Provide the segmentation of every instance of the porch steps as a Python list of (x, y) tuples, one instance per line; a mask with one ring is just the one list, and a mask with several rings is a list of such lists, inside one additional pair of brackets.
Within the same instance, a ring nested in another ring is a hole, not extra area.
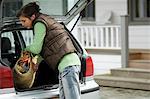
[(150, 69), (150, 50), (141, 50), (135, 49), (137, 50), (130, 50), (129, 59), (129, 67), (132, 68), (137, 68), (146, 69)]
[(129, 60), (129, 67), (134, 68), (147, 69), (149, 69), (150, 71), (150, 59), (148, 60), (149, 59), (142, 60), (144, 59), (138, 59), (134, 60)]
[(135, 49), (137, 50), (130, 50), (129, 53), (129, 66), (126, 68), (111, 69), (110, 72), (110, 74), (98, 75), (94, 76), (95, 81), (101, 86), (119, 87), (126, 88), (139, 89), (146, 90), (150, 90), (150, 50), (141, 50)]
[(146, 90), (150, 90), (150, 70), (144, 69), (128, 68), (121, 68), (117, 69), (111, 69), (111, 74), (99, 75), (94, 76), (95, 81), (101, 86), (106, 86), (117, 87), (128, 88), (139, 89)]
[(135, 49), (137, 50), (130, 50), (129, 53), (129, 60), (134, 60), (138, 59), (147, 60), (149, 59), (150, 61), (150, 50), (141, 50)]
[(150, 70), (144, 69), (130, 68), (120, 68), (116, 69), (111, 69), (111, 74), (114, 76), (120, 77), (124, 77), (125, 78), (126, 77), (127, 78), (131, 77), (129, 78), (139, 78), (150, 79)]

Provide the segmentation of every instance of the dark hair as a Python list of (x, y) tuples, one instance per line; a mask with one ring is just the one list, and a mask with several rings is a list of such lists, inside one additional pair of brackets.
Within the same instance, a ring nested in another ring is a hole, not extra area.
[(42, 9), (40, 9), (38, 4), (35, 2), (31, 2), (27, 4), (21, 8), (18, 12), (16, 16), (18, 17), (23, 16), (30, 18), (33, 14), (35, 14), (40, 13), (38, 12)]

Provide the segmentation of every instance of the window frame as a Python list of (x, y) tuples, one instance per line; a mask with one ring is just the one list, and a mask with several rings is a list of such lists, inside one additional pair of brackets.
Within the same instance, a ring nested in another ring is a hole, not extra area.
[(95, 0), (93, 0), (90, 4), (83, 9), (80, 14), (81, 16), (81, 21), (84, 22), (95, 22), (96, 18), (95, 13)]
[[(148, 16), (149, 15), (142, 17), (136, 17), (136, 15), (137, 13), (139, 16), (140, 11), (139, 13), (137, 12), (138, 13), (134, 12), (136, 11), (137, 4), (136, 6), (138, 0), (128, 0), (128, 10), (130, 22), (131, 26), (132, 24), (135, 25), (149, 25), (150, 23), (150, 15)], [(147, 2), (143, 3), (146, 4), (146, 3)], [(150, 5), (149, 8), (150, 10)], [(141, 13), (143, 13), (142, 11)], [(149, 2), (150, 2), (150, 1), (149, 0)], [(145, 11), (145, 10), (144, 9), (144, 11)], [(150, 14), (150, 13), (149, 12), (149, 14)]]

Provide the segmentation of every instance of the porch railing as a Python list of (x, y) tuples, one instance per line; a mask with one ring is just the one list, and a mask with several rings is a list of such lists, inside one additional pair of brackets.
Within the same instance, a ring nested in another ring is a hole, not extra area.
[[(120, 26), (93, 26), (89, 25), (91, 26), (78, 26), (77, 29), (77, 34), (76, 36), (84, 48), (89, 49), (120, 49), (121, 47), (121, 33)], [(23, 37), (27, 45), (30, 45), (33, 41), (33, 33), (30, 32), (32, 31), (23, 31), (21, 32), (25, 32), (27, 33), (22, 33), (23, 35)], [(12, 37), (7, 34), (2, 36), (10, 37), (9, 38), (11, 39)]]
[(95, 26), (97, 25), (91, 26), (92, 25), (88, 26), (78, 26), (77, 29), (78, 32), (77, 37), (82, 45), (86, 48), (95, 49), (120, 49), (121, 47), (120, 39), (121, 33), (120, 26)]

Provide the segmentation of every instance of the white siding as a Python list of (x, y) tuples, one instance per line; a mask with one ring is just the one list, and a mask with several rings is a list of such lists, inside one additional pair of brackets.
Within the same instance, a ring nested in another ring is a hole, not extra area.
[[(120, 25), (120, 16), (123, 15), (127, 15), (128, 11), (128, 7), (127, 9), (128, 4), (127, 1), (129, 0), (96, 0), (96, 24), (106, 25), (109, 24), (116, 24)], [(134, 25), (136, 26), (129, 26), (129, 48), (138, 49), (150, 49), (150, 26), (146, 25), (148, 26)]]
[(127, 10), (127, 0), (96, 0), (96, 22), (97, 24), (101, 24), (106, 23), (103, 21), (107, 21), (108, 16), (110, 15), (109, 13), (111, 13), (110, 20), (111, 22), (109, 23), (116, 24), (120, 24), (120, 15), (126, 15), (128, 11)]
[(130, 48), (139, 49), (150, 49), (150, 26), (146, 25), (148, 26), (129, 26), (129, 46)]
[(94, 65), (94, 75), (105, 74), (106, 73), (110, 73), (110, 69), (117, 68), (121, 68), (121, 55), (115, 55), (101, 54), (96, 54), (90, 53), (90, 54), (92, 57)]

